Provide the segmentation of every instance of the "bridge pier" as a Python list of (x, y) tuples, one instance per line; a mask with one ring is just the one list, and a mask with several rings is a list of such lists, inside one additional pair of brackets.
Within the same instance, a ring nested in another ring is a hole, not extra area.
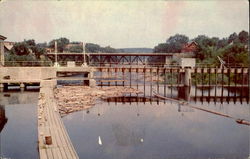
[(180, 77), (181, 79), (180, 80), (181, 84), (182, 84), (187, 87), (191, 87), (192, 83), (191, 82), (191, 70), (192, 72), (191, 68), (185, 68), (185, 71), (183, 73), (182, 72)]
[(185, 99), (183, 100), (189, 101), (190, 99), (190, 97), (191, 87), (183, 86), (185, 87), (179, 87), (178, 90), (178, 98)]
[(20, 90), (23, 92), (25, 89), (25, 84), (24, 83), (20, 83)]
[(0, 83), (0, 92), (3, 92), (4, 90), (4, 84)]
[(8, 90), (8, 84), (6, 83), (0, 83), (0, 91), (3, 92), (4, 90)]
[(4, 45), (3, 40), (0, 39), (0, 67), (3, 66), (4, 66)]

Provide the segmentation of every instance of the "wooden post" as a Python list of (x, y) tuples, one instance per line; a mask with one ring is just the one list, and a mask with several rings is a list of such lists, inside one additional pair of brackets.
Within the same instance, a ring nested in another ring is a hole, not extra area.
[(103, 87), (102, 77), (103, 78), (102, 68), (100, 68), (101, 80), (101, 87)]
[(48, 145), (52, 145), (52, 137), (50, 136), (45, 136), (45, 144)]
[(159, 75), (160, 77), (159, 72), (159, 67), (157, 65), (157, 92), (159, 95)]
[(172, 95), (173, 85), (173, 70), (171, 66), (170, 70), (171, 74), (171, 97), (172, 99)]
[(221, 93), (221, 104), (223, 101), (223, 95), (224, 89), (223, 91), (224, 87), (224, 67), (223, 65), (221, 72), (222, 70), (221, 74), (222, 72), (222, 85), (221, 90), (222, 88)]
[(115, 82), (115, 86), (117, 86), (117, 78), (118, 80), (117, 75), (117, 66), (115, 69), (115, 77), (116, 81)]
[[(132, 75), (131, 74), (132, 70), (132, 66), (131, 65), (129, 70), (130, 76), (130, 87), (131, 89), (132, 81)], [(130, 55), (130, 57), (131, 57), (131, 56)]]
[(234, 97), (236, 103), (236, 95), (237, 91), (236, 93), (237, 84), (237, 80), (238, 74), (237, 73), (237, 69), (235, 67), (234, 72), (234, 81), (235, 85), (234, 94), (235, 99)]
[(247, 71), (247, 78), (248, 90), (248, 94), (247, 92), (248, 96), (246, 97), (247, 99), (247, 103), (249, 103), (250, 93), (250, 86), (249, 88), (250, 84), (250, 78), (249, 80), (250, 76), (249, 78), (250, 74), (249, 71), (250, 67), (250, 65)]
[(241, 79), (242, 77), (241, 86), (242, 84), (241, 91), (241, 98), (243, 96), (243, 92), (244, 78), (244, 68), (242, 66), (241, 73)]
[(203, 83), (204, 78), (203, 80), (204, 76), (204, 68), (202, 68), (201, 73), (202, 78), (201, 76), (202, 80), (201, 78), (202, 82), (201, 86), (202, 84), (202, 99), (203, 97), (203, 87), (204, 81)]
[(145, 65), (143, 70), (144, 74), (144, 98), (145, 96), (145, 86), (146, 82), (145, 84), (146, 72), (146, 67)]
[(195, 102), (197, 98), (197, 77), (198, 73), (197, 72), (197, 68), (195, 68)]
[(228, 90), (227, 88), (228, 94), (228, 98), (226, 99), (229, 99), (230, 93), (229, 89), (230, 91), (230, 85), (231, 81), (230, 78), (231, 72), (231, 68), (230, 67), (227, 69), (228, 73), (227, 71), (228, 77)]
[(164, 68), (164, 97), (166, 97), (166, 68)]
[[(152, 75), (153, 77), (152, 72), (152, 68), (150, 68), (150, 95), (152, 98), (152, 81), (153, 83)], [(144, 79), (145, 79), (145, 78), (144, 77)]]
[(122, 71), (123, 81), (123, 87), (125, 84), (125, 76), (124, 67), (122, 67)]
[(208, 68), (209, 80), (209, 88), (208, 95), (210, 99), (210, 92), (211, 84), (210, 82), (211, 78), (210, 80), (211, 76), (211, 68)]
[(217, 91), (217, 66), (215, 69), (215, 96), (214, 94), (215, 98), (214, 100), (216, 101)]
[[(137, 83), (136, 81), (137, 85), (137, 90), (138, 88), (139, 75), (139, 68), (137, 66), (136, 70), (137, 76)], [(138, 95), (138, 94), (137, 93), (137, 95)]]

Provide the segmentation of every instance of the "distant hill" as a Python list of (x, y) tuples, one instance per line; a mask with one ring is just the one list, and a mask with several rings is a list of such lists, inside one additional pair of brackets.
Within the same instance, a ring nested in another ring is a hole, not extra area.
[(151, 48), (121, 48), (117, 49), (119, 52), (134, 53), (152, 53), (153, 51), (153, 49)]

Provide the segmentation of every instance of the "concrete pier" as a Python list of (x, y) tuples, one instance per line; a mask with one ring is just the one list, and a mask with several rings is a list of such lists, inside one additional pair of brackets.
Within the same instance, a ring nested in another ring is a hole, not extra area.
[(184, 79), (182, 80), (184, 80), (183, 84), (185, 85), (183, 86), (187, 86), (190, 87), (191, 85), (191, 70), (192, 69), (188, 68), (186, 69), (185, 70)]
[(87, 76), (83, 79), (87, 81), (87, 82), (89, 86), (93, 87), (97, 84), (95, 84), (95, 80), (93, 78), (93, 69), (90, 67), (57, 67), (59, 68), (51, 67), (1, 67), (0, 70), (0, 88), (4, 88), (4, 89), (8, 88), (8, 85), (15, 84), (19, 85), (21, 87), (19, 88), (24, 88), (28, 84), (40, 84), (41, 80), (48, 79), (56, 79), (60, 80), (60, 78), (56, 76), (60, 74), (77, 73), (85, 73)]

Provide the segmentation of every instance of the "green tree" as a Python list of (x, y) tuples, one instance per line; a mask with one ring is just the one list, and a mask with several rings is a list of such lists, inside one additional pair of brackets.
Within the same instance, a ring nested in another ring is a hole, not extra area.
[(28, 55), (30, 52), (29, 48), (27, 44), (28, 43), (22, 42), (18, 42), (17, 44), (16, 42), (11, 50), (12, 53), (20, 56), (21, 55)]
[(228, 44), (230, 44), (232, 42), (237, 42), (238, 40), (238, 36), (235, 32), (229, 36), (228, 40)]
[(187, 36), (181, 34), (177, 34), (175, 35), (170, 37), (166, 42), (168, 44), (169, 44), (167, 48), (168, 48), (167, 51), (170, 52), (176, 53), (180, 53), (182, 48), (184, 44), (188, 43), (189, 39)]
[(248, 32), (247, 32), (243, 30), (243, 31), (240, 32), (238, 36), (240, 42), (244, 44), (248, 44), (249, 38)]
[(154, 48), (153, 52), (172, 53), (180, 53), (182, 48), (184, 44), (188, 43), (189, 39), (187, 36), (181, 34), (177, 34), (173, 36), (170, 36), (166, 41), (166, 43), (161, 43), (154, 47)]
[(64, 37), (57, 39), (55, 39), (49, 42), (49, 46), (50, 48), (54, 48), (55, 46), (55, 41), (57, 41), (57, 48), (58, 52), (63, 52), (65, 48), (65, 46), (69, 44), (70, 43), (69, 39), (68, 39)]
[(69, 48), (69, 52), (71, 52), (82, 53), (83, 51), (83, 47), (79, 45), (75, 46), (73, 46)]
[(158, 45), (154, 47), (153, 52), (157, 52), (161, 53), (168, 52), (168, 49), (169, 47), (167, 43), (162, 43), (158, 44)]
[(89, 52), (94, 53), (101, 52), (101, 47), (99, 45), (91, 43), (86, 43), (86, 51)]
[(112, 53), (119, 52), (117, 50), (109, 46), (105, 46), (107, 47), (102, 48), (103, 52)]
[(245, 60), (249, 61), (247, 57), (244, 61), (243, 58), (244, 57), (248, 54), (248, 51), (244, 44), (240, 43), (235, 43), (237, 44), (230, 45), (226, 47), (224, 52), (223, 55), (223, 60), (226, 61), (227, 64), (233, 64), (233, 65), (237, 63), (243, 64), (244, 63), (248, 63)]

